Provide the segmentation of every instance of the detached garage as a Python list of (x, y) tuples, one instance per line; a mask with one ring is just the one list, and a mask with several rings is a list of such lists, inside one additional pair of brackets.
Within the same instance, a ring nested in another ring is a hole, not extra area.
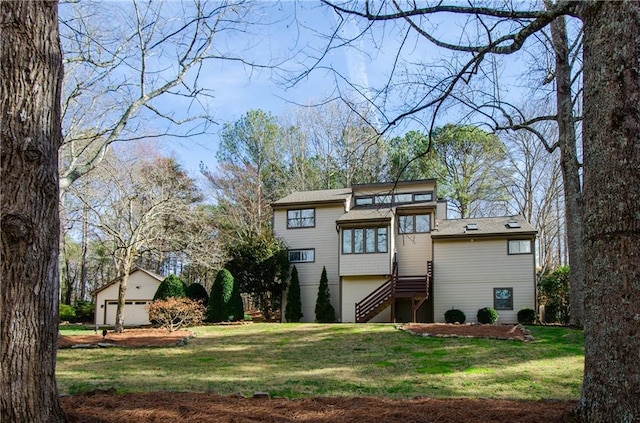
[[(130, 272), (125, 299), (124, 318), (125, 325), (129, 326), (146, 325), (150, 324), (146, 307), (152, 300), (160, 284), (163, 280), (163, 277), (140, 268), (135, 268)], [(94, 298), (95, 310), (95, 325), (115, 325), (115, 320), (118, 298), (119, 283), (122, 277), (118, 277), (110, 282), (94, 291), (92, 294)]]

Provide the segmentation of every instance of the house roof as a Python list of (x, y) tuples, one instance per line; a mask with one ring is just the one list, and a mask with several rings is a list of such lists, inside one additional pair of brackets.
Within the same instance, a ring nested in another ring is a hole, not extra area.
[(293, 205), (310, 204), (335, 203), (342, 203), (350, 197), (352, 193), (351, 188), (342, 188), (340, 189), (319, 190), (309, 191), (300, 191), (292, 193), (285, 197), (272, 203), (270, 207), (275, 208), (289, 206)]
[[(129, 276), (135, 272), (140, 271), (156, 279), (161, 283), (164, 279), (163, 277), (147, 270), (140, 268), (135, 267), (129, 272)], [(118, 282), (122, 279), (123, 275), (121, 275), (91, 292), (91, 295), (94, 296), (101, 291)]]
[(352, 185), (354, 191), (361, 189), (378, 189), (387, 188), (392, 189), (401, 186), (406, 186), (428, 184), (433, 183), (433, 184), (437, 183), (437, 179), (418, 179), (416, 180), (406, 180), (394, 182), (380, 182), (364, 184), (356, 184)]
[(432, 239), (489, 237), (498, 235), (503, 236), (516, 235), (533, 237), (537, 232), (521, 215), (512, 216), (484, 218), (450, 219), (436, 221), (436, 227), (431, 231)]
[(382, 221), (390, 220), (393, 213), (390, 208), (364, 208), (360, 209), (352, 209), (337, 219), (336, 222), (338, 224), (350, 222)]

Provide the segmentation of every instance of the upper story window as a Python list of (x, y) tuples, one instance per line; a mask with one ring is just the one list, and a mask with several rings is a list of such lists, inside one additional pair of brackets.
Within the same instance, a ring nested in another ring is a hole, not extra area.
[(294, 263), (315, 262), (315, 249), (296, 249), (294, 250), (288, 250), (289, 263)]
[(422, 214), (418, 215), (402, 215), (398, 217), (398, 233), (401, 234), (422, 233), (426, 233), (430, 232), (431, 227), (429, 214)]
[(356, 228), (344, 229), (342, 232), (342, 253), (345, 254), (382, 253), (388, 252), (388, 233), (386, 227), (371, 227), (367, 228)]
[(295, 209), (287, 211), (287, 228), (307, 228), (315, 226), (315, 209), (311, 208), (309, 209)]
[(531, 240), (508, 240), (508, 254), (531, 254), (532, 250), (531, 245)]
[(371, 205), (374, 203), (374, 198), (372, 197), (356, 197), (355, 200), (355, 204), (356, 206)]
[(413, 201), (416, 202), (425, 202), (432, 201), (433, 197), (433, 195), (430, 191), (426, 193), (417, 193), (413, 194)]
[(413, 198), (411, 193), (404, 193), (402, 194), (395, 194), (394, 197), (394, 202), (397, 203), (408, 203), (412, 202)]

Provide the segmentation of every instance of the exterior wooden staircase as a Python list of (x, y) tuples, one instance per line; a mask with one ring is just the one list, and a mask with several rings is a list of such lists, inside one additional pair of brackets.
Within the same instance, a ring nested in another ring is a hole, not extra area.
[[(384, 283), (366, 297), (356, 304), (355, 308), (356, 320), (357, 323), (364, 323), (368, 321), (379, 313), (385, 308), (394, 304), (397, 298), (413, 298), (413, 320), (416, 321), (417, 310), (428, 300), (429, 287), (433, 274), (433, 263), (429, 260), (427, 270), (427, 275), (423, 276), (398, 276), (398, 270), (397, 261), (394, 259), (391, 278)], [(392, 320), (395, 320), (395, 318), (392, 306)], [(416, 299), (420, 300), (416, 303)]]

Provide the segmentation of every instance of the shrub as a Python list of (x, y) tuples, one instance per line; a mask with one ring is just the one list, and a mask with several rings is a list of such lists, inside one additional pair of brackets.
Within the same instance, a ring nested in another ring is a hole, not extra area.
[(59, 307), (59, 317), (60, 321), (73, 321), (76, 317), (76, 311), (74, 307), (70, 305), (66, 304), (60, 304)]
[(209, 298), (207, 313), (207, 320), (211, 322), (217, 322), (233, 320), (240, 320), (244, 317), (244, 313), (242, 305), (242, 300), (240, 296), (239, 287), (235, 287), (234, 279), (230, 272), (226, 269), (222, 269), (217, 275), (214, 281)]
[(184, 327), (199, 325), (203, 319), (205, 308), (199, 301), (186, 298), (181, 298), (169, 297), (168, 299), (156, 300), (148, 304), (149, 320), (156, 322), (162, 327), (172, 332)]
[(465, 314), (460, 310), (456, 309), (451, 309), (447, 311), (446, 311), (444, 315), (446, 323), (459, 323), (461, 324), (465, 322), (466, 318)]
[(324, 266), (321, 276), (315, 310), (316, 322), (326, 323), (335, 321), (335, 311), (330, 300), (330, 293), (326, 271)]
[(535, 323), (536, 319), (536, 314), (534, 310), (530, 308), (526, 308), (518, 311), (517, 316), (518, 322), (521, 324), (531, 325)]
[(76, 320), (83, 322), (88, 322), (93, 321), (94, 317), (94, 303), (87, 301), (79, 300), (76, 304)]
[(201, 284), (197, 283), (192, 283), (194, 284), (189, 285), (186, 290), (186, 294), (187, 298), (194, 300), (200, 301), (205, 306), (208, 304), (209, 296), (206, 291), (206, 290)]
[(557, 322), (567, 324), (570, 318), (569, 301), (569, 266), (564, 266), (558, 268), (551, 273), (541, 277), (538, 284), (540, 299), (540, 304), (544, 306), (544, 318), (545, 322), (550, 323)]
[(490, 307), (486, 307), (478, 310), (477, 315), (477, 321), (482, 324), (493, 324), (498, 320), (499, 316), (498, 312), (494, 309)]
[(165, 278), (159, 286), (152, 300), (160, 300), (170, 298), (182, 298), (186, 297), (185, 286), (184, 282), (180, 278), (175, 275), (170, 275), (166, 278)]
[(287, 294), (287, 301), (285, 313), (285, 317), (288, 322), (300, 322), (303, 315), (301, 307), (300, 287), (298, 273), (296, 268), (294, 265), (291, 272), (291, 278)]

